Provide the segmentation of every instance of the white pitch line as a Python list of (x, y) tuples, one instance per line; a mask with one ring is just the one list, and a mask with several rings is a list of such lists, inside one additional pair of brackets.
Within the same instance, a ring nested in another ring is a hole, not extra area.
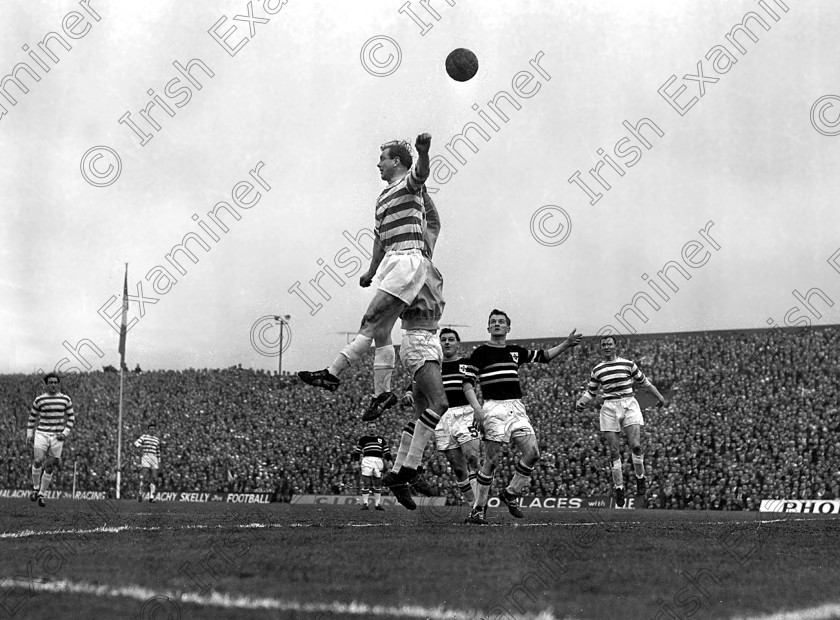
[(828, 603), (820, 606), (774, 613), (770, 615), (756, 616), (741, 616), (733, 618), (732, 620), (828, 620), (840, 617), (840, 604), (834, 603)]
[[(166, 531), (220, 529), (226, 527), (236, 527), (244, 529), (272, 528), (271, 529), (325, 527), (319, 523), (298, 523), (279, 523), (221, 524), (213, 525), (195, 524), (163, 527), (157, 526), (145, 527), (130, 525), (109, 526), (87, 529), (77, 529), (69, 528), (42, 531), (24, 530), (17, 532), (0, 532), (0, 539), (33, 537), (38, 536), (51, 536), (61, 534), (69, 534), (73, 535), (149, 531)], [(484, 527), (589, 527), (601, 525), (650, 525), (650, 521), (613, 521), (605, 520), (597, 522), (559, 523), (511, 523), (507, 522), (491, 523)], [(761, 525), (799, 521), (810, 521), (814, 519), (802, 518), (781, 518), (769, 520), (698, 522), (685, 522), (691, 525)], [(371, 527), (414, 527), (418, 524), (414, 522), (386, 523), (351, 523), (335, 524), (334, 527), (366, 528)]]
[[(210, 607), (257, 610), (294, 611), (312, 613), (326, 612), (360, 616), (370, 618), (383, 616), (432, 620), (478, 620), (483, 612), (476, 610), (454, 610), (439, 606), (432, 608), (415, 605), (404, 605), (397, 607), (385, 605), (374, 605), (357, 601), (346, 603), (337, 602), (327, 603), (304, 603), (268, 597), (259, 597), (212, 592), (206, 595), (195, 592), (181, 592), (179, 597), (171, 592), (157, 592), (141, 586), (111, 586), (61, 580), (52, 582), (29, 582), (25, 587), (35, 592), (84, 594), (104, 598), (131, 598), (144, 603), (141, 613), (145, 616), (146, 606), (150, 605), (150, 612), (153, 616), (157, 610), (177, 611), (176, 617), (180, 615), (179, 603)], [(530, 614), (523, 616), (523, 620), (560, 620), (548, 609), (536, 615)], [(16, 587), (13, 581), (7, 584), (0, 582), (0, 588), (10, 589)]]

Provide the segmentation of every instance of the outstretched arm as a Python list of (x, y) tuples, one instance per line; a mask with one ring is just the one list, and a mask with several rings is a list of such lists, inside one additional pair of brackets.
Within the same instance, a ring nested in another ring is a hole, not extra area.
[(575, 329), (574, 329), (563, 342), (556, 346), (546, 350), (546, 356), (550, 362), (561, 353), (578, 345), (582, 338), (582, 334), (577, 334)]

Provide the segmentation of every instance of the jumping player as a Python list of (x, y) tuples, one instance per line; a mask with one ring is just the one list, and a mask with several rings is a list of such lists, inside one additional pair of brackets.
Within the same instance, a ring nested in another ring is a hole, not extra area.
[(502, 454), (502, 445), (512, 442), (521, 453), (513, 478), (500, 497), (514, 517), (522, 518), (523, 514), (518, 504), (519, 493), (530, 481), (530, 476), (540, 456), (536, 435), (521, 401), (522, 393), (518, 372), (523, 363), (548, 363), (561, 353), (578, 345), (582, 337), (573, 330), (564, 342), (547, 350), (531, 350), (505, 343), (511, 322), (506, 312), (494, 308), (488, 319), (488, 331), (491, 337), (490, 342), (475, 349), (469, 360), (470, 380), (480, 382), (484, 403), (482, 410), (475, 412), (475, 422), (484, 433), (486, 456), (477, 477), (477, 489), (475, 503), (466, 523), (487, 524), (484, 514), (494, 473)]
[(636, 494), (642, 496), (646, 495), (646, 483), (643, 454), (640, 443), (640, 427), (645, 424), (638, 402), (634, 396), (633, 386), (634, 382), (649, 390), (658, 400), (657, 407), (665, 406), (667, 402), (657, 389), (641, 371), (635, 362), (616, 356), (616, 342), (614, 336), (603, 336), (599, 342), (604, 361), (595, 366), (590, 375), (586, 390), (576, 404), (576, 410), (581, 411), (594, 401), (597, 405), (596, 394), (600, 386), (603, 390), (603, 403), (600, 407), (600, 430), (606, 433), (612, 465), (615, 503), (622, 508), (625, 504), (622, 464), (620, 449), (620, 435), (623, 428), (631, 449), (631, 456), (636, 477)]
[(378, 165), (381, 177), (388, 185), (377, 200), (375, 216), (375, 239), (370, 268), (360, 278), (360, 285), (365, 288), (376, 282), (377, 290), (362, 320), (359, 333), (340, 353), (328, 368), (316, 372), (304, 371), (297, 373), (305, 383), (333, 391), (337, 389), (340, 382), (339, 376), (375, 342), (374, 369), (374, 397), (362, 420), (375, 420), (386, 409), (396, 404), (398, 399), (391, 389), (391, 381), (396, 361), (395, 352), (391, 339), (391, 332), (400, 314), (417, 296), (425, 281), (429, 262), (423, 255), (425, 219), (423, 192), (425, 182), (429, 174), (429, 152), (431, 135), (424, 132), (416, 138), (417, 161), (414, 167), (410, 146), (405, 142), (393, 141), (382, 145)]
[(59, 391), (60, 379), (56, 373), (49, 373), (44, 378), (47, 391), (35, 399), (31, 408), (27, 424), (26, 441), (33, 441), (34, 455), (32, 470), (32, 480), (33, 490), (30, 495), (30, 501), (38, 501), (39, 506), (45, 507), (45, 493), (51, 483), (54, 467), (60, 460), (65, 440), (69, 435), (75, 423), (75, 415), (72, 402), (69, 396)]

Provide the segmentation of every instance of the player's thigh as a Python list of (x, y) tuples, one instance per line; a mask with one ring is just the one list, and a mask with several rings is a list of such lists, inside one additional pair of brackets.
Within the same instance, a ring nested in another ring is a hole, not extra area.
[(365, 313), (364, 320), (372, 325), (386, 325), (389, 323), (393, 325), (399, 315), (405, 307), (405, 303), (397, 297), (378, 288)]
[(477, 439), (473, 439), (461, 445), (461, 451), (469, 468), (477, 468), (480, 462), (480, 441)]
[(624, 431), (627, 438), (628, 442), (631, 447), (638, 446), (640, 445), (641, 433), (641, 426), (638, 424), (632, 424), (625, 426)]
[(369, 475), (361, 475), (360, 478), (360, 482), (362, 486), (369, 486), (371, 483), (371, 478), (373, 478)]
[(611, 453), (614, 456), (620, 453), (620, 433), (612, 431), (605, 431), (604, 434), (606, 438), (607, 443)]
[(453, 469), (459, 471), (466, 471), (466, 460), (460, 448), (451, 448), (443, 451), (443, 452), (448, 462)]
[(381, 475), (379, 476), (375, 476), (371, 478), (371, 484), (372, 488), (377, 490), (381, 489), (382, 485), (382, 477)]
[(36, 461), (42, 462), (46, 457), (50, 448), (50, 436), (44, 432), (36, 431), (34, 437), (33, 445), (34, 457)]
[(490, 463), (495, 467), (501, 457), (503, 450), (503, 444), (500, 442), (489, 440), (484, 443), (486, 461)]
[(425, 395), (427, 407), (435, 403), (443, 405), (447, 404), (442, 378), (440, 365), (436, 362), (432, 361), (427, 361), (416, 373), (414, 377), (416, 383), (420, 391)]
[(141, 479), (145, 480), (149, 475), (150, 473), (150, 468), (146, 467), (141, 467), (140, 471), (140, 475)]

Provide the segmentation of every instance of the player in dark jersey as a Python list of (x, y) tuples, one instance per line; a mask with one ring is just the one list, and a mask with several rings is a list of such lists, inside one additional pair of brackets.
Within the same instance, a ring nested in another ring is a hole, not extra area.
[(392, 457), (387, 442), (383, 436), (375, 434), (361, 436), (351, 457), (355, 460), (361, 460), (361, 492), (362, 510), (369, 510), (368, 499), (372, 487), (374, 496), (375, 510), (384, 511), (385, 509), (381, 504), (381, 497), (382, 475), (386, 460), (390, 461)]
[[(474, 412), (481, 410), (472, 382), (467, 380), (468, 360), (458, 357), (460, 336), (454, 329), (445, 328), (440, 331), (439, 337), (443, 353), (442, 371), (442, 380), (449, 407), (443, 415), (435, 428), (435, 437), (437, 450), (443, 452), (452, 469), (458, 483), (459, 489), (470, 504), (474, 504), (476, 477), (479, 466), (479, 434), (474, 421)], [(402, 403), (408, 405), (414, 404), (410, 386)]]
[(505, 343), (511, 322), (505, 311), (494, 309), (489, 315), (488, 328), (491, 338), (490, 342), (475, 349), (469, 360), (470, 380), (480, 382), (484, 402), (482, 411), (475, 413), (476, 423), (483, 432), (485, 443), (485, 459), (477, 476), (476, 500), (467, 523), (483, 524), (487, 522), (484, 516), (490, 486), (505, 443), (513, 442), (521, 453), (521, 457), (515, 467), (514, 477), (500, 498), (515, 518), (522, 518), (523, 514), (518, 504), (520, 491), (529, 484), (532, 471), (540, 456), (535, 433), (521, 401), (522, 395), (518, 372), (520, 366), (527, 363), (548, 363), (561, 353), (578, 345), (582, 337), (573, 330), (564, 342), (547, 350), (531, 350)]
[[(657, 407), (665, 406), (667, 401), (633, 361), (618, 357), (616, 353), (616, 342), (614, 336), (606, 335), (600, 338), (599, 346), (604, 360), (592, 369), (586, 390), (576, 404), (577, 411), (581, 411), (593, 402), (600, 411), (600, 430), (606, 433), (612, 464), (612, 472), (616, 506), (623, 508), (625, 501), (620, 445), (620, 437), (622, 429), (626, 434), (636, 477), (636, 493), (644, 498), (646, 494), (646, 481), (643, 455), (640, 440), (641, 428), (644, 424), (642, 413), (634, 394), (634, 383), (650, 391), (658, 400)], [(603, 390), (603, 396), (596, 396), (599, 387)]]

